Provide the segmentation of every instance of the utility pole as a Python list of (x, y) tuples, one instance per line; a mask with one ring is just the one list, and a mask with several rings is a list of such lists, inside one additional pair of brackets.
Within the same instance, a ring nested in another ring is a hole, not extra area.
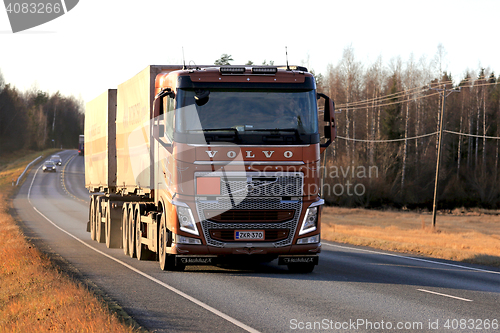
[(437, 202), (438, 188), (439, 181), (440, 163), (442, 153), (443, 137), (444, 117), (445, 105), (447, 96), (454, 92), (460, 92), (460, 88), (458, 89), (446, 89), (446, 85), (444, 85), (444, 88), (432, 88), (429, 86), (429, 90), (435, 90), (439, 92), (440, 96), (442, 96), (442, 101), (440, 117), (440, 121), (438, 141), (438, 148), (436, 168), (435, 185), (434, 189), (433, 208), (433, 214), (432, 219), (433, 217), (432, 225), (434, 229), (436, 225)]

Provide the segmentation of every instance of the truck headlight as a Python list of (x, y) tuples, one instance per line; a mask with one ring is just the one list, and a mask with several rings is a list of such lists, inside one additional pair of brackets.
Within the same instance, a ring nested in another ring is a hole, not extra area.
[(307, 209), (301, 228), (298, 235), (302, 235), (316, 230), (317, 226), (318, 208), (318, 206), (314, 206), (316, 207), (311, 207)]
[(189, 233), (196, 235), (199, 235), (198, 229), (197, 229), (195, 220), (192, 213), (191, 209), (187, 207), (181, 206), (176, 206), (177, 210), (177, 214), (180, 226), (180, 230)]

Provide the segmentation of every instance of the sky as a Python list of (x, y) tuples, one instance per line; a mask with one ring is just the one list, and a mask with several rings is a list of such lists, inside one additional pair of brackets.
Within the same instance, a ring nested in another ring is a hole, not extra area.
[(53, 94), (58, 91), (67, 96), (72, 95), (88, 102), (110, 88), (114, 88), (149, 65), (182, 64), (184, 51), (185, 64), (210, 65), (224, 53), (233, 56), (232, 64), (245, 64), (249, 60), (257, 64), (272, 60), (277, 65), (286, 63), (285, 46), (290, 64), (304, 65), (318, 73), (326, 74), (329, 64), (335, 66), (341, 59), (344, 48), (351, 46), (357, 59), (367, 67), (380, 56), (385, 64), (399, 56), (405, 63), (412, 55), (418, 61), (421, 57), (434, 58), (441, 43), (446, 53), (444, 68), (456, 79), (462, 78), (467, 69), (477, 72), (481, 67), (489, 68), (500, 75), (500, 45), (498, 41), (500, 0), (348, 0), (312, 0), (304, 1), (286, 0), (211, 1), (121, 0), (82, 0), (70, 11), (54, 20), (22, 32), (12, 33), (6, 10), (0, 6), (0, 69), (5, 81), (22, 91), (36, 88)]

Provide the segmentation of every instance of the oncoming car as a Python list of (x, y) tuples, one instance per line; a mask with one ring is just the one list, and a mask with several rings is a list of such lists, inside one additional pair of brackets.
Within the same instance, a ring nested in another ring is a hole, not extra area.
[(50, 159), (50, 160), (54, 162), (54, 164), (59, 165), (59, 166), (62, 165), (62, 160), (60, 156), (58, 155), (52, 155)]
[(56, 164), (52, 161), (48, 161), (46, 162), (45, 162), (42, 168), (43, 172), (56, 172)]

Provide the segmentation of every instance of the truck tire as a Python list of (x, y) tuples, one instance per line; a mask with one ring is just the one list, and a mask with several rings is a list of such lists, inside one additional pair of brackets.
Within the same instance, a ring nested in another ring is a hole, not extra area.
[(150, 260), (153, 256), (153, 252), (149, 250), (145, 244), (142, 244), (142, 234), (141, 221), (141, 217), (145, 212), (146, 205), (142, 204), (136, 204), (134, 209), (134, 213), (135, 227), (136, 235), (135, 239), (136, 241), (135, 245), (136, 251), (136, 256), (138, 260)]
[(100, 243), (105, 243), (105, 226), (103, 222), (102, 221), (102, 217), (106, 215), (103, 214), (103, 206), (104, 197), (100, 196), (97, 199), (96, 210), (97, 214), (96, 215), (96, 240)]
[(130, 204), (128, 210), (127, 229), (128, 233), (128, 243), (129, 255), (131, 258), (135, 258), (136, 253), (135, 252), (135, 224), (134, 217), (133, 204)]
[(165, 213), (161, 214), (161, 218), (159, 236), (158, 243), (159, 241), (158, 248), (159, 256), (160, 268), (165, 271), (182, 271), (185, 269), (185, 265), (181, 264), (176, 264), (176, 256), (172, 254), (167, 254), (167, 244), (169, 240), (169, 232), (167, 228), (166, 223)]
[(95, 201), (96, 196), (92, 195), (94, 196), (91, 196), (90, 205), (89, 209), (90, 209), (89, 217), (90, 219), (90, 228), (91, 238), (92, 240), (96, 240), (96, 227), (95, 223), (96, 217)]
[(289, 264), (287, 265), (288, 269), (291, 273), (311, 273), (314, 269), (316, 265), (308, 263), (295, 263), (293, 264)]
[(120, 226), (121, 220), (121, 209), (114, 207), (111, 200), (106, 201), (106, 215), (105, 230), (106, 244), (107, 248), (119, 248), (122, 242), (121, 239), (122, 236), (121, 231), (121, 224)]
[(128, 226), (128, 221), (129, 207), (128, 203), (123, 204), (122, 213), (122, 231), (121, 229), (122, 235), (122, 247), (125, 255), (129, 256), (129, 244), (128, 237), (129, 239)]

